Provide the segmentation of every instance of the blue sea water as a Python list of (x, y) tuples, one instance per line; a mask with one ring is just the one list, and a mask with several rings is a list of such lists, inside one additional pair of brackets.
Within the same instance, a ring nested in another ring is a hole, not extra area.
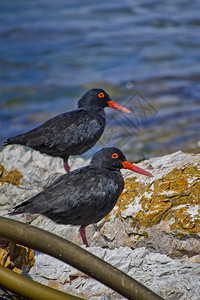
[[(168, 153), (179, 150), (199, 152), (200, 111), (200, 13), (200, 0), (195, 1), (179, 0), (158, 1), (154, 0), (118, 1), (72, 1), (68, 0), (46, 1), (32, 0), (28, 1), (10, 0), (1, 0), (0, 5), (0, 144), (9, 137), (26, 131), (40, 124), (49, 118), (63, 112), (76, 108), (76, 102), (85, 91), (91, 87), (100, 87), (105, 89), (113, 98), (117, 102), (132, 108), (132, 114), (128, 116), (107, 108), (107, 128), (102, 139), (92, 151), (95, 151), (103, 145), (112, 145), (120, 147), (125, 153), (129, 159), (135, 160)], [(90, 156), (91, 152), (86, 155)]]

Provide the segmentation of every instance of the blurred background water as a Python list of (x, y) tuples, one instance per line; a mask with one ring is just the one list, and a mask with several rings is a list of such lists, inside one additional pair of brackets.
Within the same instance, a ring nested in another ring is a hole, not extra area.
[(116, 102), (126, 105), (132, 109), (131, 116), (106, 108), (107, 120), (107, 128), (100, 142), (88, 153), (86, 157), (104, 145), (109, 146), (113, 145), (121, 148), (127, 156), (132, 161), (173, 152), (179, 150), (194, 152), (199, 152), (200, 107), (200, 1), (174, 0), (163, 1), (149, 0), (100, 1), (44, 0), (21, 1), (17, 0), (0, 0), (0, 145), (9, 137), (25, 132), (40, 124), (49, 118), (63, 112), (76, 108), (77, 101), (86, 90), (92, 87), (104, 88)]

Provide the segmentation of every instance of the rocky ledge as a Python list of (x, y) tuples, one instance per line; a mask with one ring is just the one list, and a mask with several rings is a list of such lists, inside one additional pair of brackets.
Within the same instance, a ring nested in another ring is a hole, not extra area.
[[(125, 178), (125, 188), (113, 211), (104, 219), (98, 223), (88, 226), (87, 231), (88, 242), (91, 247), (90, 251), (104, 258), (146, 285), (166, 299), (198, 299), (200, 292), (200, 198), (200, 155), (188, 154), (180, 151), (170, 155), (154, 158), (140, 163), (139, 166), (151, 172), (154, 176), (150, 178), (130, 172), (122, 171)], [(41, 191), (59, 176), (65, 173), (62, 160), (43, 155), (36, 151), (28, 150), (21, 146), (7, 146), (0, 154), (0, 215), (5, 216), (14, 206)], [(50, 285), (55, 285), (66, 290), (66, 282), (74, 281), (70, 285), (73, 291), (83, 296), (93, 297), (89, 299), (101, 299), (102, 292), (106, 299), (116, 299), (117, 296), (103, 286), (99, 290), (96, 284), (76, 271), (77, 276), (73, 276), (73, 270), (69, 268), (69, 274), (65, 273), (66, 278), (54, 272), (56, 263), (59, 271), (67, 266), (40, 253), (36, 258), (36, 263), (29, 273), (33, 278)], [(82, 245), (77, 227), (57, 225), (45, 217), (35, 215), (26, 217), (26, 221), (33, 225), (55, 233), (76, 243)], [(80, 158), (69, 161), (73, 169), (89, 163)], [(24, 221), (24, 215), (15, 217), (15, 219)], [(88, 296), (85, 289), (90, 290), (93, 283), (93, 288)], [(81, 285), (81, 291), (76, 289)]]

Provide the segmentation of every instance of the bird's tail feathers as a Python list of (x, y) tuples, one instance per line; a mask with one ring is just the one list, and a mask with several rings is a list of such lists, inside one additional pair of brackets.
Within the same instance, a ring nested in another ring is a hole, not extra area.
[(37, 206), (36, 208), (33, 204), (33, 198), (35, 197), (31, 198), (24, 202), (16, 206), (15, 206), (13, 211), (8, 214), (11, 215), (15, 215), (23, 213), (40, 213), (37, 210)]
[(8, 138), (7, 141), (4, 142), (4, 146), (15, 144), (22, 144), (22, 146), (25, 142), (24, 137), (24, 135), (20, 135), (10, 138)]

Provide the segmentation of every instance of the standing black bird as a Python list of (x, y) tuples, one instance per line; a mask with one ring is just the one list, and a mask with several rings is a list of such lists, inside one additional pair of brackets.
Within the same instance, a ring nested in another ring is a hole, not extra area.
[(121, 168), (129, 169), (138, 173), (148, 176), (152, 176), (150, 173), (140, 168), (129, 163), (123, 153), (117, 148), (112, 147), (110, 148), (103, 148), (92, 157), (90, 165), (75, 170), (58, 178), (56, 181), (43, 191), (26, 201), (16, 206), (13, 212), (9, 213), (12, 215), (23, 213), (41, 214), (60, 224), (65, 224), (80, 225), (80, 234), (85, 245), (88, 246), (88, 245), (85, 233), (85, 227), (90, 224), (98, 222), (112, 210), (116, 203), (124, 187), (124, 180), (120, 171)]
[(19, 144), (27, 146), (46, 154), (63, 158), (65, 170), (69, 173), (68, 159), (70, 155), (80, 155), (86, 152), (93, 147), (100, 138), (105, 128), (106, 121), (105, 120), (105, 113), (104, 108), (109, 106), (117, 110), (120, 110), (127, 113), (131, 113), (129, 110), (113, 102), (107, 93), (101, 89), (91, 89), (85, 93), (78, 102), (78, 109), (73, 111), (67, 112), (50, 119), (38, 127), (26, 133), (8, 139), (5, 145), (12, 144)]

